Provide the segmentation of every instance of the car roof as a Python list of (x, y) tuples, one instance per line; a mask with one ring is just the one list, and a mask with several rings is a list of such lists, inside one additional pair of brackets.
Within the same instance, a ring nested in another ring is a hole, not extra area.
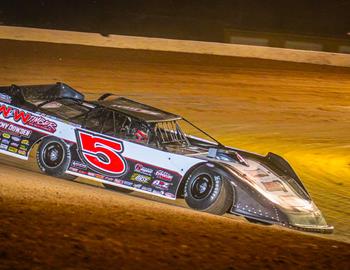
[(144, 104), (122, 97), (119, 97), (114, 99), (108, 100), (101, 100), (97, 101), (98, 105), (102, 106), (127, 115), (144, 121), (150, 123), (163, 122), (170, 121), (174, 121), (182, 119), (182, 117), (178, 115), (173, 114), (148, 105)]

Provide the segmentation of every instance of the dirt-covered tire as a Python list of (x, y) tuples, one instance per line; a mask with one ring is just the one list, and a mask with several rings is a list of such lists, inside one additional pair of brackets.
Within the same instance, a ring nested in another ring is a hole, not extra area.
[(233, 188), (227, 179), (222, 175), (218, 169), (209, 167), (205, 165), (201, 165), (192, 171), (186, 181), (184, 189), (184, 195), (186, 203), (192, 208), (201, 211), (219, 215), (222, 215), (228, 211), (232, 205), (234, 193)]
[(128, 194), (133, 192), (133, 190), (123, 188), (108, 184), (105, 184), (104, 182), (103, 186), (107, 189), (119, 192)]
[(71, 161), (71, 153), (70, 146), (62, 140), (55, 137), (45, 137), (41, 142), (38, 148), (36, 157), (38, 166), (40, 170), (46, 174), (68, 180), (73, 180), (77, 178), (76, 176), (67, 174), (65, 173), (68, 168)]

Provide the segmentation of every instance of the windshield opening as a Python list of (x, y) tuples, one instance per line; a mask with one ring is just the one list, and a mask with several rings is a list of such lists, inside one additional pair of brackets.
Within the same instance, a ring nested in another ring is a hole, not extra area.
[(184, 144), (190, 145), (185, 135), (179, 126), (176, 121), (169, 121), (167, 122), (160, 122), (156, 124), (155, 129), (155, 134), (158, 138), (159, 141), (163, 144), (169, 144), (173, 143)]
[(221, 144), (211, 136), (185, 119), (181, 119), (183, 120), (160, 122), (156, 123), (154, 130), (155, 135), (161, 145), (170, 145), (189, 146), (193, 145), (210, 146), (216, 146)]

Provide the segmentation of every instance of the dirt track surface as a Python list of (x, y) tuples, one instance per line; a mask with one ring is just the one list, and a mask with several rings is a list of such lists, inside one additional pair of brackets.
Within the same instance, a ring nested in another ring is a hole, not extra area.
[[(350, 188), (350, 69), (273, 62), (269, 61), (135, 51), (9, 41), (0, 41), (0, 84), (31, 84), (63, 81), (83, 91), (91, 99), (105, 92), (114, 92), (184, 115), (226, 144), (262, 153), (271, 151), (282, 155), (291, 162), (330, 224), (336, 226), (335, 234), (331, 238), (349, 242)], [(77, 183), (59, 180), (38, 174), (34, 162), (25, 163), (1, 156), (0, 175), (0, 262), (2, 268), (71, 268), (75, 267), (90, 268), (152, 268), (161, 267), (165, 268), (242, 269), (246, 268), (291, 269), (299, 268), (314, 269), (349, 269), (350, 253), (349, 244), (282, 229), (275, 226), (268, 227), (248, 224), (241, 219), (208, 215), (183, 208), (181, 200), (176, 206), (157, 202), (153, 200), (129, 196)]]
[(295, 269), (299, 268), (318, 269), (347, 269), (350, 252), (350, 244), (321, 239), (295, 232), (268, 227), (248, 224), (225, 217), (219, 217), (165, 204), (84, 185), (56, 179), (19, 169), (17, 171), (0, 164), (2, 182), (1, 180), (0, 229), (1, 249), (0, 258), (4, 264), (0, 268), (40, 268), (55, 269), (79, 267), (93, 269), (180, 269), (184, 268), (205, 269), (250, 269), (251, 267), (271, 269)]

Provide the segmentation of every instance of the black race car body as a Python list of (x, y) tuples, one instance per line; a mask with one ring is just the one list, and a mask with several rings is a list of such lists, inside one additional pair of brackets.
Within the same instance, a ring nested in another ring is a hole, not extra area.
[[(230, 213), (243, 216), (249, 220), (295, 228), (315, 232), (330, 232), (334, 229), (327, 224), (302, 183), (291, 167), (284, 159), (273, 153), (263, 156), (223, 145), (182, 117), (124, 98), (116, 98), (109, 94), (105, 94), (95, 101), (86, 101), (83, 95), (62, 82), (50, 85), (12, 86), (0, 87), (0, 153), (26, 160), (34, 145), (39, 144), (37, 159), (39, 168), (47, 174), (71, 180), (78, 176), (91, 179), (102, 183), (108, 187), (137, 191), (171, 199), (183, 197), (191, 208), (216, 214)], [(202, 133), (207, 139), (192, 135), (184, 130), (183, 125)]]

